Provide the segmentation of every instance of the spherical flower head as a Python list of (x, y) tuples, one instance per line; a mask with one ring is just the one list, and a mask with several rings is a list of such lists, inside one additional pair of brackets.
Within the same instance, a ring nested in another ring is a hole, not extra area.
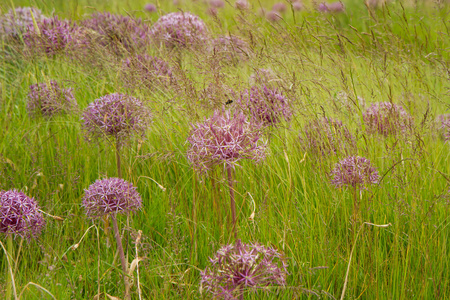
[(65, 53), (70, 50), (73, 51), (78, 50), (87, 45), (81, 28), (74, 23), (68, 20), (59, 20), (57, 16), (51, 18), (47, 18), (37, 23), (37, 27), (33, 24), (28, 26), (27, 30), (23, 37), (27, 48), (32, 52), (38, 54), (45, 53), (51, 56), (60, 53)]
[(123, 62), (122, 67), (123, 77), (127, 87), (131, 88), (142, 85), (146, 88), (153, 89), (158, 86), (167, 86), (173, 82), (174, 78), (172, 71), (168, 63), (157, 57), (153, 57), (145, 54), (143, 55), (137, 55), (127, 58)]
[(295, 1), (297, 2), (293, 2), (292, 5), (292, 6), (295, 11), (299, 11), (304, 9), (304, 6), (302, 2), (300, 1)]
[(155, 5), (151, 3), (149, 3), (144, 6), (144, 10), (146, 10), (148, 12), (152, 13), (157, 11), (157, 9)]
[(372, 166), (369, 160), (363, 157), (355, 156), (351, 156), (344, 159), (337, 163), (331, 173), (332, 177), (331, 183), (337, 188), (344, 186), (348, 186), (364, 188), (369, 184), (374, 184), (378, 183), (379, 179), (379, 175), (377, 170)]
[(168, 48), (188, 48), (198, 46), (208, 39), (208, 31), (204, 22), (197, 16), (188, 12), (173, 12), (160, 17), (156, 23), (153, 26), (151, 30), (151, 34), (155, 41), (162, 43)]
[(250, 89), (243, 92), (238, 100), (238, 104), (244, 111), (248, 111), (256, 121), (262, 122), (264, 126), (273, 126), (280, 122), (283, 118), (287, 121), (289, 121), (292, 115), (288, 100), (282, 93), (275, 88), (270, 88), (264, 85), (262, 87), (254, 86)]
[(39, 9), (32, 7), (16, 7), (18, 8), (8, 10), (8, 13), (0, 17), (0, 36), (10, 37), (17, 38), (26, 31), (28, 27), (33, 25), (33, 16), (36, 22), (39, 22), (46, 18)]
[(209, 3), (211, 7), (218, 8), (223, 8), (225, 6), (225, 2), (222, 0), (210, 0)]
[(236, 0), (235, 4), (235, 8), (239, 10), (249, 10), (251, 8), (250, 3), (246, 0)]
[(328, 6), (325, 2), (322, 2), (318, 5), (317, 10), (320, 12), (324, 12), (322, 13), (329, 12), (329, 10)]
[(270, 11), (265, 14), (267, 15), (265, 15), (268, 20), (272, 22), (277, 22), (282, 19), (282, 18), (279, 12), (275, 11)]
[(410, 129), (412, 125), (412, 118), (409, 113), (404, 110), (402, 106), (390, 103), (391, 102), (379, 102), (371, 105), (363, 114), (363, 118), (366, 128), (367, 132), (371, 133), (375, 133), (377, 132), (385, 136), (392, 134), (403, 133)]
[(41, 212), (35, 199), (27, 196), (24, 193), (14, 190), (8, 191), (0, 191), (0, 232), (10, 235), (20, 236), (29, 240), (32, 238), (37, 238), (40, 234), (45, 224), (45, 222)]
[(142, 205), (142, 200), (140, 195), (137, 191), (137, 188), (131, 183), (119, 178), (109, 178), (101, 180), (97, 180), (85, 190), (85, 193), (82, 204), (88, 217), (93, 219), (112, 214), (120, 213), (125, 214), (140, 209)]
[(81, 22), (83, 27), (88, 29), (98, 38), (96, 42), (105, 47), (110, 47), (117, 54), (138, 50), (146, 47), (150, 43), (149, 34), (150, 29), (140, 18), (136, 19), (126, 16), (116, 14), (112, 14), (108, 12), (97, 12), (92, 14), (89, 18)]
[(86, 108), (81, 119), (83, 123), (82, 125), (87, 138), (110, 137), (116, 138), (117, 141), (122, 142), (128, 138), (133, 134), (143, 134), (151, 118), (150, 114), (146, 107), (137, 99), (125, 94), (115, 93), (107, 95), (96, 100)]
[(439, 128), (443, 136), (445, 141), (450, 141), (450, 114), (443, 114), (445, 115), (440, 115), (438, 118), (439, 123)]
[(328, 10), (329, 11), (333, 13), (338, 13), (343, 12), (345, 11), (345, 7), (343, 3), (340, 1), (336, 1), (338, 2), (334, 2), (327, 4)]
[(187, 139), (191, 145), (187, 153), (187, 157), (194, 168), (201, 172), (205, 172), (220, 164), (224, 164), (227, 167), (233, 167), (240, 159), (247, 159), (259, 161), (265, 158), (266, 143), (262, 139), (262, 131), (260, 125), (248, 122), (246, 116), (241, 112), (237, 112), (233, 114), (228, 111), (222, 111), (216, 110), (211, 118), (205, 120), (204, 122), (193, 125), (190, 135)]
[(71, 88), (66, 89), (59, 86), (57, 82), (52, 80), (48, 83), (44, 83), (34, 84), (30, 86), (30, 90), (28, 96), (27, 108), (29, 115), (33, 117), (40, 115), (47, 117), (51, 117), (57, 114), (67, 112), (77, 107), (77, 103), (73, 95)]
[(274, 285), (284, 286), (286, 283), (287, 269), (287, 265), (282, 254), (272, 247), (265, 247), (259, 244), (246, 244), (237, 239), (236, 244), (230, 244), (219, 249), (214, 257), (210, 258), (211, 266), (201, 272), (201, 290), (212, 294), (214, 298), (233, 299), (239, 299), (243, 291), (248, 290), (256, 291), (261, 290), (267, 291), (269, 286)]
[(287, 7), (285, 3), (281, 2), (278, 2), (274, 4), (272, 8), (272, 11), (276, 12), (283, 13), (287, 10)]
[(332, 154), (345, 154), (349, 155), (356, 151), (357, 147), (355, 138), (341, 121), (328, 118), (321, 118), (323, 119), (314, 120), (308, 123), (305, 127), (303, 136), (299, 137), (305, 149), (310, 151), (315, 154), (327, 155)]
[(251, 53), (250, 47), (249, 47), (248, 43), (236, 36), (221, 36), (211, 41), (210, 51), (214, 54), (227, 61), (244, 61), (248, 59)]

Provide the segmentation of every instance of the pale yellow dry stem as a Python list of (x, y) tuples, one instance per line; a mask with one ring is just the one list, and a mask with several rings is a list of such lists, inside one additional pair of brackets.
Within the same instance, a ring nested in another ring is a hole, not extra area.
[(1, 245), (4, 252), (7, 260), (8, 268), (11, 278), (11, 285), (13, 290), (14, 298), (16, 300), (18, 300), (17, 295), (14, 278), (13, 272), (13, 268), (12, 268), (8, 251), (5, 249), (4, 245), (0, 240), (0, 245)]
[(43, 287), (38, 284), (31, 282), (30, 282), (26, 284), (19, 295), (19, 299), (20, 299), (22, 295), (26, 288), (30, 285), (32, 285), (47, 293), (49, 295), (54, 299), (56, 300), (55, 296), (49, 291)]

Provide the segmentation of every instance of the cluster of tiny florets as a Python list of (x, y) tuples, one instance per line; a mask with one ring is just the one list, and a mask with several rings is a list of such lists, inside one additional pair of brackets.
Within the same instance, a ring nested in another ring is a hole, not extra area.
[(15, 190), (11, 190), (9, 191), (0, 191), (0, 232), (10, 235), (20, 236), (29, 240), (32, 238), (37, 238), (40, 234), (45, 224), (44, 219), (34, 198), (30, 198), (23, 193)]
[(117, 54), (123, 53), (124, 51), (134, 51), (145, 47), (150, 43), (149, 34), (149, 27), (140, 19), (136, 19), (126, 16), (114, 14), (107, 12), (98, 12), (91, 15), (91, 17), (81, 22), (81, 25), (85, 28), (91, 30), (91, 37), (93, 32), (95, 37), (97, 37), (96, 42), (105, 47), (110, 47)]
[(36, 22), (39, 22), (46, 18), (39, 9), (32, 7), (18, 7), (14, 9), (11, 9), (4, 15), (0, 17), (0, 36), (11, 37), (17, 38), (19, 35), (24, 33), (29, 26), (33, 26), (33, 16)]
[(254, 86), (243, 92), (238, 100), (238, 104), (244, 111), (248, 111), (253, 117), (256, 120), (261, 122), (265, 125), (275, 125), (280, 122), (283, 118), (287, 121), (290, 120), (292, 113), (287, 99), (281, 92), (274, 88), (269, 88), (265, 85), (261, 87)]
[(123, 213), (127, 213), (141, 208), (142, 202), (141, 195), (137, 192), (137, 188), (131, 183), (119, 178), (108, 178), (101, 180), (97, 180), (86, 189), (82, 204), (88, 217), (91, 218), (97, 218), (111, 214)]
[(83, 37), (82, 30), (74, 23), (68, 20), (61, 20), (56, 16), (52, 18), (47, 18), (37, 23), (37, 28), (33, 24), (28, 26), (27, 30), (24, 34), (24, 41), (29, 51), (38, 54), (45, 53), (48, 55), (53, 55), (59, 53), (65, 53), (70, 50), (77, 50), (82, 46), (86, 46), (86, 41)]
[(284, 286), (286, 282), (287, 270), (287, 265), (282, 254), (272, 247), (266, 247), (259, 244), (246, 244), (237, 239), (236, 244), (230, 244), (219, 249), (214, 257), (210, 258), (211, 266), (201, 272), (201, 291), (210, 293), (216, 298), (229, 299), (241, 299), (242, 293), (246, 291), (255, 291), (262, 290), (267, 291), (273, 285)]
[(317, 8), (318, 11), (325, 13), (339, 13), (345, 11), (345, 7), (343, 3), (341, 1), (337, 1), (337, 2), (328, 3), (324, 2), (320, 3)]
[(211, 51), (214, 55), (218, 56), (223, 59), (228, 61), (241, 60), (245, 60), (249, 58), (250, 53), (250, 49), (248, 43), (236, 36), (221, 36), (211, 41)]
[(242, 112), (237, 112), (233, 114), (228, 111), (222, 111), (216, 110), (211, 118), (205, 120), (204, 122), (193, 125), (190, 135), (187, 140), (191, 145), (186, 155), (194, 168), (202, 172), (212, 169), (216, 165), (223, 164), (227, 167), (233, 167), (240, 159), (249, 159), (259, 161), (265, 157), (266, 144), (262, 139), (262, 132), (261, 127), (254, 123), (250, 123)]
[(332, 154), (345, 154), (349, 155), (356, 151), (356, 140), (355, 138), (341, 121), (325, 117), (321, 119), (311, 121), (304, 127), (304, 134), (300, 136), (300, 140), (305, 148), (313, 153), (325, 155)]
[(83, 127), (88, 138), (92, 138), (110, 136), (115, 138), (120, 142), (126, 139), (133, 134), (143, 134), (151, 118), (150, 113), (140, 100), (125, 94), (116, 93), (107, 95), (96, 100), (87, 107), (84, 112), (82, 117)]
[(50, 117), (60, 113), (67, 112), (77, 107), (77, 103), (73, 95), (71, 88), (63, 88), (55, 81), (52, 80), (48, 83), (44, 83), (34, 84), (30, 86), (30, 90), (27, 99), (27, 109), (30, 116), (35, 116), (40, 115)]
[(155, 41), (162, 43), (168, 48), (174, 48), (178, 47), (185, 48), (202, 44), (208, 37), (208, 31), (204, 22), (197, 16), (188, 12), (173, 12), (165, 15), (159, 18), (157, 22), (153, 26), (151, 30), (151, 34)]
[(146, 88), (151, 89), (158, 85), (167, 86), (173, 81), (173, 73), (168, 63), (157, 57), (153, 57), (145, 54), (143, 55), (138, 55), (130, 57), (124, 60), (122, 66), (123, 77), (128, 87), (135, 87), (142, 85)]
[(381, 102), (373, 104), (364, 112), (363, 117), (367, 132), (372, 133), (378, 133), (386, 136), (390, 134), (396, 134), (400, 132), (404, 132), (411, 128), (412, 124), (412, 118), (409, 113), (404, 110), (402, 106), (390, 103), (391, 102)]
[(438, 116), (439, 128), (444, 138), (444, 140), (449, 141), (450, 141), (450, 114), (446, 114)]
[(369, 160), (363, 157), (355, 156), (351, 156), (344, 159), (337, 163), (331, 173), (332, 178), (331, 182), (338, 188), (344, 186), (348, 186), (364, 188), (369, 184), (374, 184), (378, 183), (379, 179), (379, 175), (377, 170), (371, 164)]

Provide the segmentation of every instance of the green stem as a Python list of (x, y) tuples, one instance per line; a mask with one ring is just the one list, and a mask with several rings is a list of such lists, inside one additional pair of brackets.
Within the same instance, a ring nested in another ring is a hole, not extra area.
[(237, 240), (236, 223), (236, 215), (235, 198), (233, 186), (233, 180), (232, 171), (231, 167), (227, 167), (228, 181), (229, 188), (230, 194), (230, 202), (232, 217), (232, 230), (234, 234), (235, 239)]
[(117, 249), (119, 253), (119, 257), (120, 257), (123, 274), (123, 278), (125, 287), (125, 294), (124, 298), (128, 300), (132, 299), (131, 298), (130, 293), (130, 288), (127, 275), (127, 268), (128, 270), (127, 263), (125, 257), (121, 239), (120, 234), (118, 227), (117, 220), (115, 215), (111, 215), (113, 226), (115, 238), (116, 239)]
[(118, 178), (122, 178), (121, 164), (120, 149), (120, 145), (119, 140), (120, 139), (116, 138), (116, 154), (117, 170)]
[[(12, 274), (6, 270), (7, 275), (6, 288), (6, 298), (4, 299), (10, 300), (12, 297)], [(13, 258), (13, 241), (11, 233), (7, 238), (7, 255), (8, 255), (12, 258)], [(11, 259), (11, 261), (15, 261), (12, 259)], [(6, 267), (8, 270), (8, 265)]]

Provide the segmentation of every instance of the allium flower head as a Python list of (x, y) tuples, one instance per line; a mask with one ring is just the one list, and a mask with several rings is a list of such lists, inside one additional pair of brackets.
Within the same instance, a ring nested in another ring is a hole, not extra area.
[(209, 3), (211, 7), (218, 8), (223, 8), (225, 6), (225, 2), (222, 0), (210, 0)]
[(46, 18), (39, 9), (32, 7), (16, 7), (18, 8), (8, 10), (8, 13), (0, 17), (0, 36), (13, 37), (17, 38), (19, 35), (24, 33), (28, 27), (33, 25), (33, 16), (36, 22), (39, 22)]
[(167, 48), (174, 48), (178, 47), (185, 48), (189, 48), (193, 46), (197, 46), (204, 42), (208, 37), (208, 31), (204, 22), (197, 16), (188, 12), (173, 12), (165, 15), (159, 18), (157, 22), (153, 26), (151, 30), (151, 34), (155, 40), (160, 43), (164, 43)]
[(363, 157), (355, 156), (351, 156), (344, 159), (337, 163), (331, 173), (332, 177), (331, 183), (338, 188), (344, 186), (348, 186), (364, 188), (369, 184), (374, 184), (378, 183), (379, 177), (378, 171), (372, 166), (369, 160)]
[(322, 155), (337, 154), (341, 154), (343, 153), (349, 155), (356, 151), (357, 146), (355, 137), (351, 134), (345, 125), (343, 125), (341, 121), (328, 118), (324, 118), (312, 121), (307, 124), (304, 129), (304, 135), (300, 136), (300, 140), (305, 148), (313, 153)]
[(82, 117), (83, 124), (82, 125), (88, 137), (99, 137), (110, 136), (115, 138), (119, 141), (123, 141), (134, 133), (139, 134), (143, 134), (151, 117), (150, 113), (142, 103), (138, 99), (124, 94), (115, 93), (104, 96), (98, 99), (89, 105), (85, 110)]
[(273, 5), (272, 10), (273, 11), (281, 13), (285, 12), (287, 9), (287, 7), (285, 3), (283, 2), (278, 2)]
[(272, 22), (277, 22), (281, 20), (282, 18), (279, 12), (275, 11), (270, 11), (265, 14), (267, 15), (265, 15), (268, 20)]
[(155, 5), (151, 3), (149, 3), (144, 6), (144, 10), (146, 10), (148, 12), (153, 13), (151, 12), (156, 12), (157, 10), (157, 9)]
[(77, 107), (77, 103), (73, 95), (71, 88), (65, 89), (66, 88), (61, 88), (57, 82), (52, 80), (49, 84), (45, 83), (34, 84), (30, 86), (30, 90), (28, 94), (27, 110), (31, 116), (42, 115), (48, 117), (50, 117), (63, 112), (67, 112)]
[(126, 213), (140, 209), (142, 204), (142, 199), (135, 186), (131, 183), (119, 178), (109, 178), (101, 180), (97, 180), (86, 189), (82, 204), (85, 209), (86, 213), (89, 218), (97, 218), (111, 214)]
[(412, 122), (412, 118), (409, 113), (404, 110), (403, 107), (389, 102), (382, 102), (373, 104), (367, 109), (363, 115), (363, 119), (366, 127), (366, 130), (370, 133), (378, 133), (386, 136), (390, 134), (396, 134), (400, 132), (404, 132), (411, 128)]
[(280, 122), (283, 117), (286, 121), (290, 120), (292, 113), (287, 99), (281, 92), (274, 88), (269, 88), (265, 85), (261, 87), (255, 85), (250, 89), (243, 92), (238, 100), (238, 104), (244, 111), (248, 111), (253, 117), (256, 120), (262, 122), (265, 126), (274, 125)]
[(303, 10), (304, 6), (302, 2), (300, 1), (296, 1), (292, 3), (292, 6), (295, 11), (298, 11)]
[(112, 14), (108, 12), (97, 12), (92, 15), (81, 23), (83, 27), (90, 29), (93, 33), (98, 34), (97, 43), (105, 47), (109, 47), (117, 54), (121, 54), (124, 52), (130, 52), (144, 48), (150, 43), (149, 35), (150, 29), (140, 18), (136, 19), (126, 16), (116, 14)]
[(243, 40), (236, 36), (221, 36), (211, 41), (211, 52), (220, 57), (228, 61), (241, 60), (247, 60), (251, 52), (249, 45)]
[(345, 7), (343, 3), (340, 1), (336, 1), (338, 2), (327, 3), (323, 2), (318, 5), (317, 10), (321, 12), (328, 13), (339, 13), (345, 11)]
[(250, 9), (250, 3), (246, 0), (236, 0), (235, 3), (235, 8), (241, 10), (246, 10)]
[(446, 141), (450, 141), (450, 114), (443, 114), (445, 115), (440, 115), (438, 118), (439, 123), (439, 128), (445, 140)]
[(248, 122), (246, 116), (241, 112), (232, 114), (228, 111), (222, 111), (216, 110), (211, 118), (205, 120), (204, 122), (193, 125), (190, 135), (187, 139), (191, 146), (187, 153), (187, 156), (193, 167), (202, 172), (212, 169), (216, 165), (223, 164), (227, 167), (233, 167), (240, 159), (249, 159), (257, 161), (262, 160), (265, 156), (266, 143), (262, 139), (262, 131), (260, 126), (252, 123)]
[(124, 81), (128, 87), (135, 87), (142, 85), (149, 89), (152, 89), (156, 86), (168, 86), (174, 79), (172, 71), (168, 63), (161, 59), (143, 54), (145, 55), (138, 55), (127, 58), (123, 61), (122, 69)]
[(45, 224), (42, 214), (35, 199), (27, 196), (24, 193), (13, 190), (8, 191), (0, 191), (0, 232), (9, 235), (13, 234), (16, 236), (20, 236), (29, 240), (32, 238), (37, 238), (40, 234)]
[(37, 54), (44, 53), (48, 55), (54, 55), (58, 53), (65, 53), (70, 50), (73, 51), (77, 50), (85, 46), (87, 42), (80, 27), (79, 27), (74, 23), (68, 20), (61, 20), (56, 16), (52, 18), (47, 18), (37, 23), (37, 29), (33, 24), (29, 25), (26, 32), (23, 37), (28, 49), (32, 52)]
[(246, 244), (237, 239), (235, 246), (232, 244), (222, 247), (213, 258), (210, 258), (211, 266), (201, 272), (201, 290), (212, 294), (214, 298), (233, 299), (239, 299), (243, 292), (247, 290), (257, 291), (260, 290), (267, 290), (270, 285), (277, 285), (284, 286), (286, 282), (287, 270), (287, 265), (282, 254), (272, 247), (267, 247), (257, 244)]

